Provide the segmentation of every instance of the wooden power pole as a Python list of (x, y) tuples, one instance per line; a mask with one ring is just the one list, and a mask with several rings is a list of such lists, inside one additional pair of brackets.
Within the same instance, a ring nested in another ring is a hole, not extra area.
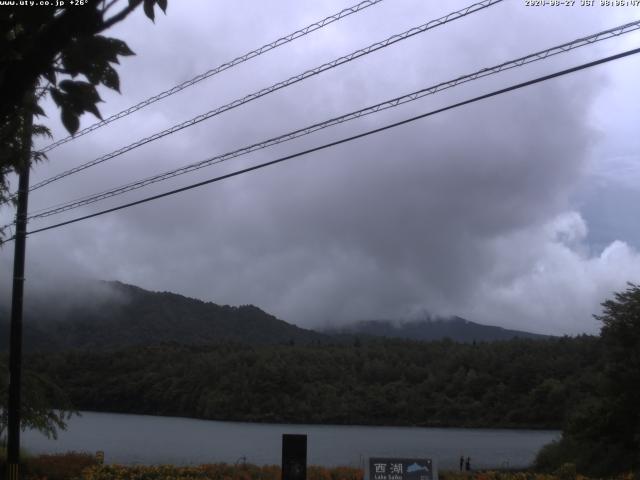
[(24, 280), (28, 202), (33, 115), (32, 110), (33, 95), (29, 95), (24, 106), (21, 148), (21, 157), (19, 167), (19, 182), (17, 202), (12, 296), (11, 309), (9, 365), (9, 387), (8, 410), (7, 476), (8, 480), (18, 480), (20, 476), (20, 434), (21, 412), (22, 356), (22, 327)]

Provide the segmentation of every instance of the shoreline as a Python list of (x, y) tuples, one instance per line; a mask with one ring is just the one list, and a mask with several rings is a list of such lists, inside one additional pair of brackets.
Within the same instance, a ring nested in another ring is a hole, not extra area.
[(109, 411), (101, 410), (77, 410), (79, 414), (85, 413), (111, 415), (125, 415), (155, 418), (189, 420), (232, 424), (278, 426), (285, 426), (290, 425), (296, 427), (307, 425), (315, 427), (343, 427), (366, 428), (401, 428), (412, 429), (455, 430), (472, 430), (485, 431), (489, 430), (508, 431), (559, 433), (563, 430), (559, 427), (511, 426), (468, 426), (462, 425), (450, 426), (423, 424), (424, 425), (394, 424), (375, 424), (371, 423), (367, 424), (347, 423), (328, 423), (308, 421), (304, 422), (281, 421), (265, 420), (250, 420), (216, 419), (175, 415), (152, 414), (148, 413), (125, 412), (113, 410)]

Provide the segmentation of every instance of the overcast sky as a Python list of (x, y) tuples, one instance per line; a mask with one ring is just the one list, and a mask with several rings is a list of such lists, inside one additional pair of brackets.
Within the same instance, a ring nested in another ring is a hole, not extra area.
[[(599, 312), (599, 303), (630, 281), (640, 283), (640, 222), (636, 219), (640, 195), (639, 77), (640, 57), (635, 56), (437, 115), (373, 136), (169, 198), (29, 237), (27, 252), (27, 301), (37, 285), (65, 286), (69, 278), (118, 280), (152, 290), (171, 291), (222, 304), (254, 304), (285, 320), (305, 327), (379, 318), (408, 319), (422, 314), (457, 315), (482, 323), (552, 334), (596, 333), (599, 325), (590, 316)], [(30, 212), (193, 162), (607, 28), (640, 19), (640, 7), (559, 7), (528, 7), (523, 0), (507, 1), (417, 36), (277, 92), (32, 193)], [(343, 1), (171, 0), (166, 14), (152, 23), (139, 11), (108, 33), (125, 40), (138, 55), (124, 59), (119, 67), (122, 95), (102, 89), (104, 117), (356, 2)], [(135, 114), (51, 151), (47, 162), (33, 168), (33, 183), (291, 76), (470, 4), (463, 1), (386, 0), (375, 6), (203, 82)], [(640, 34), (634, 33), (471, 83), (393, 109), (98, 204), (31, 224), (36, 228), (293, 153), (515, 83), (640, 45)], [(0, 250), (4, 285), (10, 281), (13, 246)], [(57, 139), (66, 135), (51, 104), (47, 121)], [(13, 213), (3, 208), (0, 219), (9, 221)], [(96, 120), (87, 114), (82, 127)]]

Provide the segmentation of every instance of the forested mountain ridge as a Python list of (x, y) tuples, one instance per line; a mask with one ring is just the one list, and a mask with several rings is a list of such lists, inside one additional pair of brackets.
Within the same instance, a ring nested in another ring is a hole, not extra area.
[[(252, 305), (237, 306), (219, 305), (167, 292), (153, 292), (118, 282), (97, 282), (80, 292), (45, 295), (27, 300), (25, 304), (24, 335), (24, 346), (27, 351), (57, 351), (71, 349), (105, 350), (133, 346), (146, 346), (170, 343), (198, 345), (225, 341), (248, 344), (311, 343), (327, 340), (325, 335), (287, 323)], [(3, 318), (0, 328), (0, 349), (8, 348), (8, 307), (0, 310)]]
[[(456, 317), (450, 320), (438, 320), (427, 322), (408, 322), (398, 326), (389, 322), (363, 322), (338, 329), (315, 331), (298, 327), (277, 318), (252, 305), (237, 306), (219, 305), (167, 292), (154, 292), (118, 282), (102, 282), (94, 281), (61, 288), (55, 291), (33, 292), (25, 297), (24, 344), (26, 351), (60, 351), (70, 349), (113, 349), (131, 346), (148, 346), (170, 343), (198, 345), (227, 341), (252, 345), (281, 344), (353, 343), (353, 336), (373, 337), (380, 336), (432, 341), (448, 338), (462, 342), (506, 340), (512, 338), (546, 338), (539, 335), (482, 325)], [(8, 347), (8, 307), (0, 304), (0, 351)]]
[(501, 327), (480, 324), (455, 316), (450, 318), (436, 318), (424, 320), (418, 320), (399, 322), (384, 320), (377, 320), (363, 321), (340, 327), (331, 327), (320, 330), (324, 333), (331, 334), (337, 333), (359, 335), (367, 335), (381, 337), (425, 341), (435, 341), (447, 338), (460, 342), (470, 343), (474, 342), (508, 340), (515, 338), (543, 339), (549, 336), (522, 331), (505, 329)]

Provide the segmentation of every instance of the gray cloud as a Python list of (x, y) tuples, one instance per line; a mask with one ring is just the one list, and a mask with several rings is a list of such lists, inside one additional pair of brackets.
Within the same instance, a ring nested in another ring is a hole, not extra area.
[[(611, 140), (591, 114), (612, 81), (606, 68), (560, 79), (430, 118), (411, 125), (192, 192), (30, 238), (28, 272), (47, 281), (70, 275), (127, 281), (151, 289), (170, 290), (221, 303), (254, 303), (282, 318), (304, 326), (366, 318), (403, 317), (426, 308), (435, 313), (468, 315), (473, 320), (542, 332), (573, 333), (596, 328), (589, 318), (605, 296), (640, 274), (640, 262), (631, 237), (591, 252), (588, 230), (574, 197), (593, 156)], [(620, 23), (620, 16), (577, 8), (570, 12), (525, 8), (518, 1), (506, 3), (317, 77), (131, 153), (33, 195), (33, 208), (39, 208), (216, 154), (341, 113)], [(140, 54), (122, 65), (123, 97), (106, 94), (104, 111), (109, 113), (346, 5), (336, 2), (308, 5), (285, 1), (277, 6), (240, 2), (234, 8), (195, 1), (187, 7), (176, 3), (153, 27), (140, 16), (116, 31)], [(207, 82), (154, 107), (52, 152), (50, 162), (39, 166), (34, 176), (42, 178), (320, 63), (464, 5), (463, 1), (435, 5), (411, 1), (385, 4)], [(185, 177), (149, 189), (156, 192), (323, 143), (617, 50), (613, 42), (467, 85), (412, 104)], [(5, 247), (0, 259), (7, 268), (10, 254)]]

